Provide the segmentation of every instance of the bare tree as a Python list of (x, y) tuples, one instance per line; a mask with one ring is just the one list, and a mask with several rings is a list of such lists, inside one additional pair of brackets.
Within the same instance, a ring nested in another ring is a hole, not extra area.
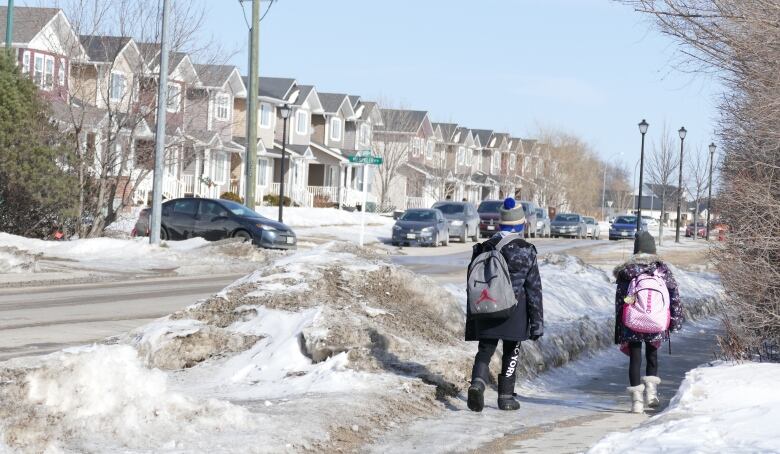
[[(379, 208), (384, 211), (388, 209), (393, 188), (401, 180), (401, 172), (407, 162), (411, 153), (415, 134), (411, 131), (414, 127), (414, 122), (412, 117), (408, 115), (395, 114), (384, 117), (384, 125), (374, 128), (372, 140), (376, 150), (383, 159), (383, 163), (377, 169), (379, 188)], [(392, 101), (380, 100), (378, 104), (381, 108), (386, 109), (393, 105)], [(403, 106), (392, 108), (396, 111), (404, 111)]]
[(693, 217), (694, 228), (693, 235), (695, 241), (698, 237), (698, 220), (702, 200), (707, 192), (709, 180), (709, 157), (708, 152), (702, 152), (702, 147), (698, 144), (693, 152), (689, 152), (687, 165), (688, 169), (687, 174), (688, 174), (687, 187), (689, 193), (693, 197), (695, 205)]
[(657, 142), (654, 141), (651, 146), (652, 148), (647, 164), (648, 177), (650, 183), (654, 185), (653, 189), (653, 193), (660, 198), (661, 204), (661, 218), (659, 224), (658, 243), (662, 245), (663, 232), (665, 220), (667, 198), (671, 197), (675, 198), (678, 191), (673, 185), (675, 183), (674, 178), (678, 169), (679, 163), (679, 155), (676, 151), (674, 144), (674, 140), (665, 122), (664, 122)]

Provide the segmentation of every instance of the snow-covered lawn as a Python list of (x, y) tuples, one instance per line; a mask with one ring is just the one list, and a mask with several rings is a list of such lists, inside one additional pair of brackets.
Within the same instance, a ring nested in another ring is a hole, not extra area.
[[(358, 211), (352, 211), (340, 210), (333, 208), (314, 208), (292, 207), (285, 207), (283, 210), (283, 217), (284, 223), (293, 228), (300, 227), (316, 227), (329, 226), (360, 225), (362, 213)], [(366, 224), (382, 225), (393, 224), (392, 217), (380, 215), (375, 213), (365, 213)], [(276, 220), (278, 217), (278, 207), (259, 207), (255, 210), (260, 214), (268, 218)]]
[(634, 453), (738, 453), (780, 452), (780, 432), (777, 427), (780, 416), (780, 388), (777, 381), (780, 376), (780, 364), (758, 363), (731, 364), (721, 363), (713, 366), (702, 366), (687, 373), (686, 378), (667, 409), (631, 432), (609, 435), (592, 448), (589, 454)]
[(160, 247), (150, 245), (147, 238), (118, 239), (108, 238), (97, 238), (66, 241), (50, 241), (27, 238), (0, 232), (0, 273), (35, 270), (31, 262), (35, 259), (53, 259), (69, 261), (73, 263), (74, 268), (118, 272), (132, 272), (156, 270), (165, 271), (174, 271), (178, 274), (198, 274), (213, 272), (223, 273), (249, 270), (265, 262), (268, 258), (281, 254), (275, 251), (262, 250), (251, 245), (239, 243), (233, 240), (226, 240), (222, 242), (209, 242), (201, 238), (179, 241), (166, 242)]
[[(97, 346), (70, 350), (45, 357), (0, 364), (0, 442), (18, 449), (122, 452), (261, 452), (358, 450), (383, 433), (413, 420), (445, 412), (448, 399), (456, 398), (467, 384), (476, 345), (463, 342), (463, 289), (442, 289), (432, 280), (390, 263), (381, 250), (361, 249), (344, 242), (333, 242), (307, 250), (279, 256), (205, 301)], [(522, 377), (531, 376), (610, 343), (614, 285), (605, 273), (566, 255), (550, 255), (539, 263), (545, 290), (545, 336), (540, 343), (523, 342), (522, 363), (517, 366)], [(680, 271), (681, 282), (691, 286), (697, 299), (714, 300), (721, 294), (717, 281)], [(68, 255), (67, 243), (46, 243)]]

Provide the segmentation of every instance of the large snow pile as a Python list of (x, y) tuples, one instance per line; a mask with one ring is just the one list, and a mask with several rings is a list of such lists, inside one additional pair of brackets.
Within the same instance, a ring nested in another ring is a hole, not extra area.
[[(12, 250), (18, 258), (20, 254), (33, 255), (40, 259), (52, 258), (74, 262), (74, 266), (88, 268), (93, 270), (126, 271), (156, 270), (175, 271), (179, 274), (189, 274), (206, 273), (216, 270), (223, 273), (227, 272), (246, 271), (266, 262), (271, 258), (280, 255), (274, 251), (260, 249), (250, 244), (242, 243), (235, 239), (229, 239), (216, 242), (209, 242), (201, 238), (195, 238), (183, 241), (166, 242), (160, 247), (150, 245), (147, 238), (120, 239), (116, 238), (97, 238), (66, 241), (48, 241), (22, 237), (0, 232), (0, 246), (6, 251)], [(0, 265), (11, 262), (0, 257)]]
[(116, 220), (105, 228), (105, 230), (109, 235), (113, 232), (125, 234), (129, 235), (134, 228), (140, 213), (145, 207), (137, 206), (139, 207), (133, 207), (127, 212), (120, 213), (117, 220)]
[(631, 432), (609, 435), (593, 447), (588, 453), (600, 454), (632, 452), (637, 453), (653, 453), (662, 452), (672, 454), (741, 452), (745, 453), (780, 452), (780, 433), (777, 429), (777, 422), (780, 418), (780, 389), (777, 385), (780, 374), (780, 364), (756, 363), (741, 364), (720, 364), (713, 367), (701, 367), (688, 372), (684, 381), (667, 409)]

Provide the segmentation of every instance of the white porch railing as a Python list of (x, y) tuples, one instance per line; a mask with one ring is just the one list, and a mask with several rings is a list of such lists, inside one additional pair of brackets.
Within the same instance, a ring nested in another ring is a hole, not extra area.
[(412, 208), (428, 208), (428, 202), (427, 198), (423, 197), (407, 197), (406, 206), (407, 209)]
[(183, 191), (184, 194), (195, 194), (195, 175), (190, 175), (184, 174), (186, 175), (182, 175), (182, 179)]
[(338, 203), (339, 193), (339, 187), (312, 186), (308, 186), (307, 190), (312, 196), (313, 201), (319, 198), (321, 202)]

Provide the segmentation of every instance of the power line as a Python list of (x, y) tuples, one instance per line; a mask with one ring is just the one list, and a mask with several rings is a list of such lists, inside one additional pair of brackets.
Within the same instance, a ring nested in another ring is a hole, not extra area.
[[(251, 26), (246, 15), (246, 12), (243, 6), (243, 2), (246, 1), (252, 1), (250, 0), (238, 0), (239, 5), (242, 11), (242, 12), (247, 28), (251, 30)], [(264, 14), (260, 17), (260, 21), (261, 21), (266, 17), (270, 10), (273, 5), (277, 0), (270, 0), (269, 6), (267, 8)]]

